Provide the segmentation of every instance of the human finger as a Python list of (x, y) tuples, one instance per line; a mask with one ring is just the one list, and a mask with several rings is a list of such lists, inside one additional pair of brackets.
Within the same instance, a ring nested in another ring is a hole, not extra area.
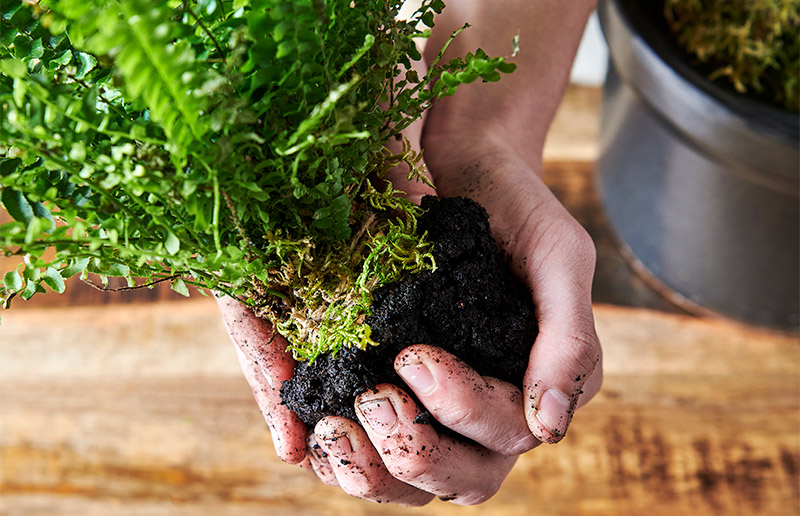
[(524, 389), (527, 421), (534, 436), (543, 442), (556, 443), (564, 437), (576, 408), (594, 395), (599, 390), (602, 379), (601, 348), (595, 329), (591, 300), (591, 286), (595, 263), (595, 249), (591, 239), (582, 228), (576, 224), (563, 226), (558, 232), (558, 242), (539, 246), (538, 252), (545, 253), (548, 259), (539, 265), (532, 278), (534, 299), (538, 311), (539, 333), (532, 349), (524, 380)]
[(271, 325), (266, 320), (256, 317), (248, 307), (231, 298), (226, 296), (217, 298), (217, 302), (229, 335), (234, 344), (243, 373), (251, 388), (258, 407), (270, 429), (270, 433), (277, 453), (282, 460), (294, 464), (301, 462), (306, 455), (306, 428), (299, 418), (281, 403), (280, 392), (281, 382), (292, 377), (294, 369), (294, 361), (286, 352), (286, 344), (282, 337), (274, 333)]
[(436, 420), (452, 430), (495, 452), (506, 455), (519, 455), (541, 444), (531, 433), (525, 418), (522, 394), (518, 387), (491, 377), (483, 377), (458, 358), (437, 347), (426, 345), (413, 345), (403, 350), (397, 357), (394, 364), (398, 373), (414, 392), (419, 400)]
[(365, 392), (356, 398), (356, 413), (387, 469), (395, 478), (457, 504), (466, 505), (481, 503), (495, 494), (518, 457), (499, 454), (479, 445), (465, 442), (439, 433), (430, 425), (416, 419), (422, 413), (409, 396), (398, 387), (388, 384), (380, 384), (373, 390)]
[(308, 439), (308, 444), (306, 458), (309, 462), (310, 466), (323, 483), (335, 487), (339, 485), (332, 467), (329, 461), (329, 455), (318, 443), (314, 434), (311, 434)]
[(317, 441), (328, 456), (329, 463), (339, 485), (344, 491), (353, 496), (381, 503), (388, 502), (411, 506), (421, 506), (431, 501), (433, 495), (418, 489), (397, 479), (390, 474), (363, 429), (351, 420), (342, 417), (330, 416), (319, 421), (314, 429)]

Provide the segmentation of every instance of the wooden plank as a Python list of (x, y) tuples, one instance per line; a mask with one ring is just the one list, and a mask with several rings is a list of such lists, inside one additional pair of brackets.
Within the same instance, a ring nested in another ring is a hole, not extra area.
[(565, 94), (548, 131), (543, 151), (544, 162), (555, 161), (585, 161), (592, 162), (597, 159), (599, 152), (598, 140), (602, 94), (601, 88), (574, 85), (570, 85)]
[[(329, 514), (333, 515), (412, 514), (413, 510), (361, 502), (316, 481), (310, 474), (280, 462), (272, 451), (267, 433), (237, 365), (212, 301), (203, 299), (180, 303), (12, 311), (4, 314), (0, 339), (0, 515), (213, 515)], [(460, 508), (437, 501), (429, 509), (437, 514), (668, 515), (786, 515), (800, 511), (800, 346), (797, 338), (752, 330), (718, 321), (599, 304), (596, 309), (598, 331), (605, 348), (606, 380), (602, 394), (577, 415), (569, 435), (560, 445), (542, 447), (523, 456), (496, 497), (479, 507)]]

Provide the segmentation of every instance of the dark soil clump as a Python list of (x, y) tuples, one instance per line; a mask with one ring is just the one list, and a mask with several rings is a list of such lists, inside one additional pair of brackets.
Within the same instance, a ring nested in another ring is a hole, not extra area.
[(480, 205), (468, 199), (425, 197), (421, 203), (426, 212), (420, 221), (420, 227), (435, 244), (433, 252), (437, 267), (435, 271), (416, 274), (399, 283), (383, 287), (375, 292), (372, 315), (365, 320), (372, 330), (372, 338), (382, 345), (364, 350), (342, 349), (336, 357), (322, 356), (311, 367), (306, 363), (298, 364), (293, 378), (283, 383), (281, 394), (285, 404), (312, 428), (323, 416), (338, 415), (357, 420), (354, 409), (354, 397), (381, 382), (405, 385), (393, 369), (393, 360), (401, 350), (412, 344), (431, 344), (449, 351), (481, 374), (521, 385), (530, 350), (538, 331), (530, 293), (511, 272), (501, 256), (491, 233), (486, 212)]

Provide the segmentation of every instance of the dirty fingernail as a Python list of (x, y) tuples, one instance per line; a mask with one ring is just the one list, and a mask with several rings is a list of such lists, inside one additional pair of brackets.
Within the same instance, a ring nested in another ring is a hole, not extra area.
[(349, 439), (347, 435), (343, 433), (325, 436), (317, 436), (317, 439), (322, 442), (325, 447), (328, 451), (328, 453), (336, 458), (348, 458), (352, 452), (352, 447)]
[(561, 439), (565, 433), (570, 419), (570, 401), (564, 393), (555, 388), (551, 388), (542, 395), (535, 418), (556, 438), (552, 442), (556, 442)]
[(424, 365), (419, 363), (402, 366), (398, 371), (398, 373), (408, 385), (414, 389), (419, 394), (430, 394), (434, 389), (436, 385), (436, 381), (428, 368)]
[(313, 433), (308, 440), (308, 450), (319, 460), (323, 460), (328, 458), (328, 454), (321, 446), (317, 441)]
[(366, 421), (369, 426), (377, 433), (386, 436), (390, 435), (397, 426), (398, 420), (395, 412), (390, 401), (386, 398), (379, 398), (372, 400), (366, 401), (359, 403), (358, 408), (360, 413)]

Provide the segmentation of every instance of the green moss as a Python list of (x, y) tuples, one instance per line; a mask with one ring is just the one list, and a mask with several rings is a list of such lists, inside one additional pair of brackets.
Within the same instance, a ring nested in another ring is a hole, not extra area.
[(751, 95), (792, 111), (800, 111), (800, 0), (665, 0), (665, 13), (668, 24), (680, 46), (706, 68), (710, 70), (709, 79), (729, 84), (739, 92)]

